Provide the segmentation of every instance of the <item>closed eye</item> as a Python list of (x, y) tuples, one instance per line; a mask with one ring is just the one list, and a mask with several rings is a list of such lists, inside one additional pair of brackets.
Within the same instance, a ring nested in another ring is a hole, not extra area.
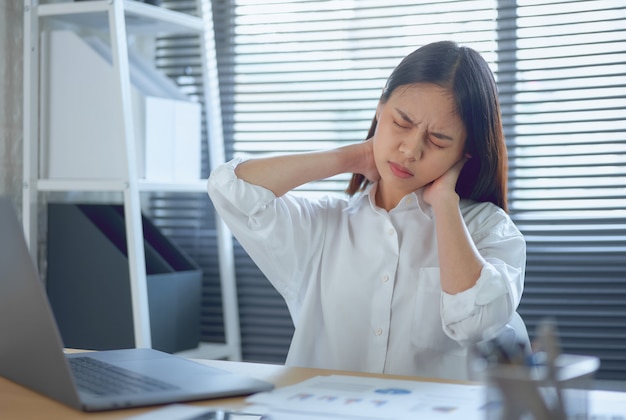
[(439, 144), (434, 141), (433, 141), (432, 137), (429, 137), (429, 139), (430, 143), (436, 147), (436, 148), (441, 149), (445, 148), (446, 147)]
[(398, 127), (406, 129), (411, 128), (411, 127), (401, 124), (395, 120), (393, 120), (394, 125), (396, 125)]
[(428, 137), (429, 141), (435, 146), (438, 148), (444, 148), (453, 141), (451, 137), (437, 132), (433, 133), (434, 132), (429, 132)]

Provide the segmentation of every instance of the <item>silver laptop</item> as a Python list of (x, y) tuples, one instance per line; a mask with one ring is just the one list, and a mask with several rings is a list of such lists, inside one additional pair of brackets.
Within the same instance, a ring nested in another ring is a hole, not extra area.
[(28, 249), (12, 203), (7, 197), (0, 197), (0, 375), (19, 384), (79, 410), (96, 411), (243, 395), (273, 389), (273, 384), (203, 365), (177, 356), (151, 349), (127, 349), (68, 354), (64, 354), (62, 340), (51, 310), (46, 293)]

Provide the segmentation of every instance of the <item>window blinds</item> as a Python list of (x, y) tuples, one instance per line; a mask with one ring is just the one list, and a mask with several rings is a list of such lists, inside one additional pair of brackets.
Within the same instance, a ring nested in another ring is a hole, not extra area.
[(500, 90), (506, 107), (505, 122), (510, 155), (509, 194), (511, 215), (526, 237), (528, 250), (526, 286), (520, 311), (532, 334), (539, 319), (550, 317), (557, 319), (563, 347), (571, 353), (592, 354), (601, 357), (599, 377), (609, 379), (626, 379), (626, 3), (618, 1), (538, 1), (520, 0), (501, 23), (503, 27), (514, 28), (514, 48), (502, 52), (500, 60)]
[[(201, 326), (200, 339), (204, 342), (220, 343), (225, 341), (219, 275), (219, 263), (214, 212), (207, 194), (203, 192), (195, 193), (170, 193), (154, 192), (149, 195), (147, 210), (155, 225), (199, 265), (203, 273)], [(173, 80), (190, 99), (204, 104), (204, 97), (202, 73), (202, 55), (199, 35), (194, 34), (184, 34), (157, 38), (155, 46), (155, 55), (156, 67)], [(199, 16), (196, 0), (161, 0), (162, 7)], [(207, 177), (210, 171), (205, 120), (206, 112), (202, 112), (202, 177)]]
[[(403, 57), (421, 45), (435, 40), (452, 38), (465, 43), (483, 52), (488, 60), (494, 63), (496, 46), (496, 14), (495, 1), (400, 2), (396, 1), (238, 1), (228, 2), (228, 20), (235, 27), (228, 47), (232, 56), (230, 66), (224, 70), (228, 75), (228, 81), (224, 86), (232, 113), (224, 115), (228, 140), (227, 155), (236, 156), (318, 150), (364, 140), (386, 78)], [(303, 186), (304, 191), (344, 191), (349, 176), (345, 175)]]
[[(568, 1), (484, 0), (466, 1), (381, 1), (373, 0), (308, 1), (212, 0), (227, 157), (313, 150), (364, 140), (385, 78), (404, 55), (427, 42), (448, 38), (479, 50), (492, 67), (498, 82), (510, 159), (509, 192), (511, 215), (528, 240), (528, 261), (526, 286), (520, 309), (532, 336), (538, 321), (547, 315), (557, 319), (565, 352), (600, 355), (602, 363), (598, 378), (626, 378), (626, 5), (621, 0)], [(237, 245), (236, 258), (244, 360), (283, 361), (293, 328), (283, 302), (242, 250)], [(343, 176), (302, 187), (304, 194), (342, 193), (349, 177)], [(201, 240), (188, 238), (183, 228), (180, 241), (201, 242), (202, 253), (210, 245), (210, 234)], [(204, 211), (204, 201), (190, 206), (197, 212)], [(179, 211), (181, 204), (171, 204), (173, 213)]]

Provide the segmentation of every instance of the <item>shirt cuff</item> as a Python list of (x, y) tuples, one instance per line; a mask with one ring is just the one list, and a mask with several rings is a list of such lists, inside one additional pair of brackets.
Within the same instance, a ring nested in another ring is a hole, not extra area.
[(264, 209), (267, 205), (276, 199), (273, 192), (263, 187), (249, 183), (238, 178), (235, 173), (235, 168), (241, 163), (246, 160), (242, 158), (236, 158), (219, 166), (214, 170), (209, 179), (209, 189), (215, 190), (229, 202), (235, 205), (240, 212), (247, 216), (253, 216), (259, 211)]
[(508, 289), (504, 283), (502, 277), (493, 265), (488, 263), (483, 266), (479, 279), (473, 287), (464, 291), (453, 295), (442, 291), (441, 306), (441, 311), (444, 325), (448, 325), (468, 318), (481, 307), (508, 293)]

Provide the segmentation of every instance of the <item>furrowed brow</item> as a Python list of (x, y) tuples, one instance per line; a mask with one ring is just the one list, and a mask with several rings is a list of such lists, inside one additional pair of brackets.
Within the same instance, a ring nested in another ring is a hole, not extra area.
[(402, 118), (404, 120), (409, 123), (413, 125), (417, 125), (406, 113), (399, 109), (398, 108), (394, 108)]
[[(404, 112), (398, 108), (394, 108), (398, 113), (401, 117), (402, 119), (411, 124), (417, 126), (418, 124), (412, 120), (410, 116), (409, 116)], [(434, 132), (430, 131), (429, 133), (435, 137), (444, 140), (453, 141), (454, 139), (450, 136), (446, 134), (439, 132)]]

